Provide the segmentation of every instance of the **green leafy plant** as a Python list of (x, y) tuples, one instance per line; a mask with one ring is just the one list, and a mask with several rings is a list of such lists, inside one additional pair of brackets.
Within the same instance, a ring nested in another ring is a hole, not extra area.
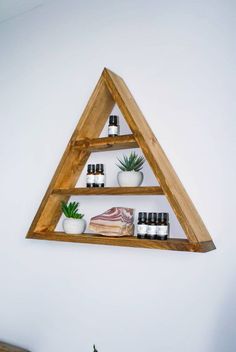
[(79, 202), (71, 202), (67, 205), (64, 201), (63, 203), (62, 201), (61, 206), (62, 211), (67, 218), (80, 219), (82, 219), (84, 216), (84, 214), (78, 213)]
[(117, 158), (120, 164), (115, 164), (123, 171), (140, 171), (142, 168), (145, 161), (144, 157), (138, 155), (134, 152), (131, 152), (129, 156), (123, 155), (123, 160), (121, 160), (118, 158)]

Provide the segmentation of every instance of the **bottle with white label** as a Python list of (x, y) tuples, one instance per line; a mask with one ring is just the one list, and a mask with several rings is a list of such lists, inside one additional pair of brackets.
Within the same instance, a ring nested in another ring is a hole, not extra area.
[(148, 215), (148, 219), (147, 234), (147, 238), (153, 240), (157, 238), (157, 213), (149, 213)]
[(169, 236), (169, 232), (170, 228), (169, 223), (169, 214), (167, 213), (158, 213), (157, 224), (157, 239), (160, 240), (167, 240)]
[(104, 166), (104, 164), (96, 164), (96, 168), (94, 181), (95, 187), (104, 187), (105, 183)]
[(89, 189), (90, 188), (95, 186), (95, 165), (93, 164), (88, 164), (87, 169), (86, 181), (86, 185)]
[(137, 238), (141, 239), (145, 239), (147, 234), (147, 226), (148, 228), (147, 221), (147, 213), (145, 212), (139, 212), (138, 216), (137, 233)]
[(118, 122), (119, 117), (116, 115), (110, 115), (109, 119), (108, 132), (108, 136), (110, 137), (114, 137), (119, 135), (119, 120)]

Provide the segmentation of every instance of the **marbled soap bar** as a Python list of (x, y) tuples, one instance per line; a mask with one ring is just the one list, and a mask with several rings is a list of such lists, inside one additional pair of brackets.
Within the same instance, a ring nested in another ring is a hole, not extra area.
[(89, 225), (90, 230), (102, 235), (114, 237), (115, 236), (119, 237), (124, 236), (132, 236), (134, 233), (134, 227), (133, 223), (134, 219), (134, 210), (130, 208), (114, 207), (101, 214), (91, 218)]

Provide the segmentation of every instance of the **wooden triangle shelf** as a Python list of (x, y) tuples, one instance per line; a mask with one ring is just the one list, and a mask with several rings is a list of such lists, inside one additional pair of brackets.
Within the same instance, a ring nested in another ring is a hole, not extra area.
[[(113, 72), (105, 68), (97, 84), (65, 151), (28, 232), (26, 237), (36, 239), (97, 244), (146, 248), (175, 250), (180, 251), (207, 252), (216, 248), (201, 218), (160, 145), (123, 80)], [(91, 234), (71, 235), (54, 231), (61, 216), (61, 201), (67, 201), (71, 195), (90, 196), (143, 195), (147, 196), (158, 195), (166, 196), (184, 231), (187, 239), (171, 238), (165, 241), (137, 239), (136, 237), (124, 237), (120, 238), (104, 237), (98, 234)], [(84, 188), (76, 188), (75, 186), (92, 151), (96, 152), (127, 149), (140, 147), (160, 186), (140, 187), (126, 187)], [(133, 134), (114, 137), (98, 138), (116, 102)]]

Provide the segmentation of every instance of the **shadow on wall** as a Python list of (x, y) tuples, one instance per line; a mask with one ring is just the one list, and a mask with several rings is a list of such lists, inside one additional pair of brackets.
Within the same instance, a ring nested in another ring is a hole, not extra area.
[(229, 284), (230, 289), (229, 294), (225, 296), (224, 301), (219, 312), (219, 318), (216, 322), (216, 328), (214, 336), (214, 345), (212, 351), (217, 352), (235, 352), (236, 350), (236, 291), (236, 279), (235, 277), (230, 286)]

